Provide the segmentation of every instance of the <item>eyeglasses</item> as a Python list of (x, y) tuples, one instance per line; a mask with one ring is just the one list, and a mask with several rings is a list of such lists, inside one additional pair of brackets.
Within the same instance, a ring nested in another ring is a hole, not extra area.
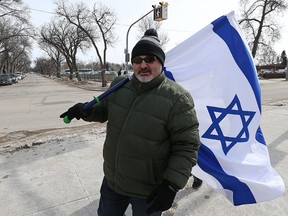
[(141, 64), (144, 59), (145, 64), (146, 63), (154, 63), (152, 62), (156, 61), (156, 57), (154, 56), (148, 56), (144, 58), (138, 57), (136, 57), (131, 60), (132, 64)]

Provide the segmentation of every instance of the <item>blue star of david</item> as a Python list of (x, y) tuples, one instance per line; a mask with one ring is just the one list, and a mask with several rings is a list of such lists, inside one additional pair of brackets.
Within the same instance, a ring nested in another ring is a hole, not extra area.
[[(248, 127), (254, 116), (256, 112), (250, 111), (246, 111), (242, 110), (241, 104), (237, 95), (235, 96), (227, 108), (223, 108), (217, 107), (207, 106), (208, 111), (210, 115), (212, 122), (211, 126), (207, 130), (202, 136), (204, 138), (218, 140), (221, 142), (222, 148), (225, 155), (238, 143), (243, 142), (247, 142), (249, 139), (249, 132)], [(237, 136), (232, 137), (231, 134), (225, 135), (222, 130), (220, 126), (221, 121), (222, 121), (229, 115), (233, 115), (237, 116), (241, 119), (242, 125), (238, 132), (236, 131)]]

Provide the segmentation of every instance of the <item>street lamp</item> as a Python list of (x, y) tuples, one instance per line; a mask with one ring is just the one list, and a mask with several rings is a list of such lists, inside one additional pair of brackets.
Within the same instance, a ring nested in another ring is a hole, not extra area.
[(167, 19), (168, 11), (168, 3), (166, 2), (159, 2), (159, 4), (158, 6), (154, 5), (152, 5), (153, 9), (137, 20), (129, 26), (126, 36), (126, 47), (124, 51), (125, 55), (125, 70), (127, 74), (128, 72), (128, 64), (130, 57), (130, 55), (128, 49), (128, 38), (131, 27), (139, 21), (148, 15), (152, 12), (154, 12), (154, 21), (162, 21)]

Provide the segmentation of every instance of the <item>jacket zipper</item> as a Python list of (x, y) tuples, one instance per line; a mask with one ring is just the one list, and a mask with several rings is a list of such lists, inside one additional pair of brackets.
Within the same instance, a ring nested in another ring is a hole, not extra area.
[[(114, 189), (115, 191), (118, 186), (117, 183), (119, 181), (117, 181), (118, 165), (118, 149), (120, 140), (126, 124), (135, 105), (136, 101), (139, 96), (138, 95), (138, 90), (137, 92), (137, 96), (136, 96), (130, 109), (123, 125), (120, 133), (119, 138), (117, 142), (117, 146), (115, 158), (115, 167), (114, 182), (115, 184)], [(139, 88), (141, 85), (140, 83)]]

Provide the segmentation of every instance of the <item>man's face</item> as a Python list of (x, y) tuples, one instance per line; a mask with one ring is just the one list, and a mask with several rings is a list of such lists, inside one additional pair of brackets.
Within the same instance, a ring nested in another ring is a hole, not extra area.
[(158, 59), (154, 56), (150, 56), (142, 55), (134, 58), (132, 60), (134, 74), (139, 81), (142, 82), (149, 82), (159, 75), (160, 74), (162, 70), (162, 66)]

